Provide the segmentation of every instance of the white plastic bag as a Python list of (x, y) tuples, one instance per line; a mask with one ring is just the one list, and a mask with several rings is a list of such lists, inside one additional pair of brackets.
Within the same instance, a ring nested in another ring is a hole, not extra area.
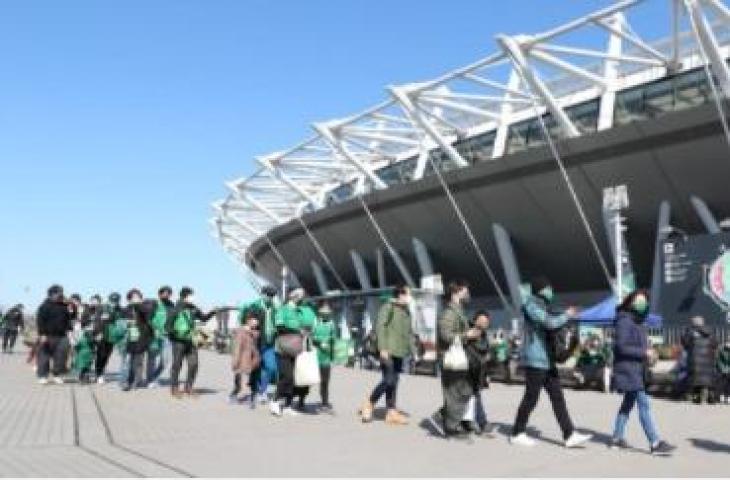
[(321, 381), (318, 360), (316, 351), (311, 346), (310, 342), (306, 341), (306, 348), (295, 358), (295, 364), (294, 375), (295, 385), (299, 387), (305, 387), (319, 385)]
[(476, 422), (476, 399), (473, 395), (469, 398), (462, 421)]
[(468, 371), (468, 361), (466, 353), (462, 345), (460, 337), (456, 336), (452, 344), (444, 355), (443, 364), (443, 369), (451, 371)]

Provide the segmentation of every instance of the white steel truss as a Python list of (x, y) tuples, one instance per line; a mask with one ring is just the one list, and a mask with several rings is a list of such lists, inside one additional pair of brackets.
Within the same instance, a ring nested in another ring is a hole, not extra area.
[[(599, 101), (598, 121), (593, 130), (612, 128), (616, 92), (659, 79), (673, 73), (699, 68), (707, 62), (724, 96), (730, 98), (730, 71), (726, 62), (730, 51), (730, 9), (720, 0), (621, 0), (548, 31), (532, 35), (496, 35), (496, 51), (475, 62), (428, 81), (388, 87), (389, 99), (351, 117), (312, 124), (315, 135), (287, 150), (256, 158), (260, 167), (252, 175), (227, 183), (231, 193), (223, 200), (214, 204), (220, 242), (240, 253), (273, 228), (305, 214), (375, 189), (384, 189), (394, 184), (417, 180), (428, 173), (429, 155), (440, 155), (442, 168), (464, 168), (475, 162), (496, 159), (506, 154), (511, 127), (542, 114), (557, 138), (577, 137), (592, 132), (575, 117), (571, 108), (592, 101)], [(651, 32), (657, 31), (657, 25), (665, 25), (660, 37), (640, 33), (649, 27), (637, 20), (647, 15), (647, 8), (652, 8)], [(469, 141), (491, 132), (494, 136), (489, 145), (472, 148)]]

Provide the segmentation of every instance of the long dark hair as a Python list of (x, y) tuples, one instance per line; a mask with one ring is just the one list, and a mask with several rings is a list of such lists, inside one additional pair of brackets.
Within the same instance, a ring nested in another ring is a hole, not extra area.
[(638, 295), (644, 295), (649, 301), (649, 292), (645, 289), (637, 289), (627, 295), (621, 304), (617, 308), (617, 312), (627, 312), (636, 313), (633, 308), (633, 304), (635, 299)]

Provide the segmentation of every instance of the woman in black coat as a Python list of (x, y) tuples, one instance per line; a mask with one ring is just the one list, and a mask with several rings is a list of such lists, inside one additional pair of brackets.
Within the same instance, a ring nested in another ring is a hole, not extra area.
[(651, 354), (644, 323), (649, 307), (648, 293), (643, 290), (636, 290), (628, 296), (618, 308), (615, 325), (613, 382), (614, 388), (625, 395), (616, 418), (613, 436), (609, 446), (613, 448), (628, 448), (625, 438), (625, 428), (634, 405), (638, 405), (640, 422), (649, 441), (652, 454), (667, 454), (676, 448), (659, 438), (651, 413), (650, 398), (646, 391), (645, 379), (646, 363)]

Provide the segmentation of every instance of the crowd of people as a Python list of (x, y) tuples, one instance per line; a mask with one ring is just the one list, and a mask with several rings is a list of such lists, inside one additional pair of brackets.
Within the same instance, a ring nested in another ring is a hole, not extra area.
[[(30, 345), (29, 361), (34, 361), (39, 384), (63, 383), (68, 366), (80, 382), (106, 383), (108, 361), (115, 350), (120, 358), (118, 381), (122, 390), (157, 387), (169, 364), (170, 395), (175, 398), (195, 396), (201, 326), (226, 307), (205, 312), (196, 307), (192, 288), (182, 287), (175, 302), (172, 287), (161, 286), (155, 299), (145, 299), (140, 289), (131, 289), (123, 306), (121, 294), (111, 293), (105, 302), (96, 294), (85, 304), (79, 295), (65, 296), (62, 286), (53, 285), (36, 313), (37, 337)], [(265, 286), (258, 297), (237, 307), (236, 324), (231, 339), (232, 404), (267, 405), (274, 416), (296, 416), (306, 409), (311, 386), (319, 388), (318, 412), (333, 412), (329, 386), (333, 365), (341, 359), (338, 326), (328, 301), (311, 304), (302, 288), (292, 288), (281, 302), (274, 287)], [(448, 285), (444, 306), (437, 320), (436, 345), (443, 403), (426, 421), (441, 437), (467, 441), (476, 436), (492, 437), (492, 428), (481, 396), (488, 385), (488, 365), (495, 355), (494, 337), (489, 334), (490, 314), (479, 310), (470, 319), (465, 312), (471, 296), (467, 282), (455, 281)], [(576, 308), (558, 309), (552, 284), (545, 278), (534, 279), (521, 307), (524, 321), (520, 358), (525, 377), (524, 393), (515, 414), (509, 442), (527, 448), (536, 444), (526, 431), (542, 390), (546, 390), (567, 449), (589, 442), (591, 435), (579, 432), (572, 421), (557, 369), (567, 350), (560, 333), (576, 316)], [(611, 353), (612, 388), (623, 395), (616, 415), (609, 447), (620, 449), (629, 448), (624, 436), (630, 412), (636, 408), (652, 454), (669, 454), (676, 448), (661, 438), (653, 417), (647, 382), (648, 367), (654, 357), (644, 324), (648, 311), (649, 293), (638, 289), (627, 296), (617, 310)], [(378, 401), (385, 398), (385, 424), (396, 426), (408, 425), (408, 417), (398, 407), (398, 384), (406, 359), (412, 354), (412, 295), (410, 287), (400, 284), (382, 304), (366, 343), (366, 352), (377, 358), (382, 377), (357, 412), (363, 423), (373, 422)], [(694, 391), (699, 397), (715, 378), (714, 371), (718, 367), (726, 401), (730, 392), (730, 343), (718, 347), (698, 317), (682, 339)], [(24, 328), (23, 305), (16, 305), (2, 316), (3, 352), (12, 350), (19, 332)], [(590, 338), (578, 360), (590, 365), (600, 346)], [(180, 377), (183, 364), (187, 364), (187, 374), (181, 386)], [(502, 348), (502, 357), (508, 358), (507, 348)]]

